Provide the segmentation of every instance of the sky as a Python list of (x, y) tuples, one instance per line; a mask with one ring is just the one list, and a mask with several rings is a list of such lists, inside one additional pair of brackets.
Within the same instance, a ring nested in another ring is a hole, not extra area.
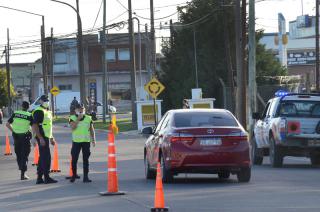
[[(41, 56), (38, 52), (40, 50), (37, 44), (29, 43), (29, 41), (40, 39), (40, 33), (41, 17), (0, 8), (0, 58), (6, 42), (7, 28), (10, 30), (10, 41), (12, 45), (12, 55), (9, 61), (14, 63), (23, 62), (33, 62)], [(0, 0), (0, 6), (5, 6), (40, 14), (45, 16), (46, 36), (50, 35), (51, 26), (53, 27), (54, 35), (73, 33), (77, 31), (76, 18), (76, 14), (72, 9), (67, 6), (47, 0)], [(256, 3), (256, 28), (265, 29), (265, 32), (277, 32), (277, 14), (281, 11), (288, 22), (296, 19), (296, 17), (302, 14), (301, 6), (303, 2), (304, 14), (315, 15), (314, 0), (266, 0)], [(102, 0), (79, 0), (80, 4), (80, 13), (82, 20), (83, 29), (90, 29), (102, 26), (102, 9), (97, 17)], [(184, 0), (154, 0), (155, 14), (155, 19), (163, 18), (155, 21), (156, 28), (159, 28), (160, 22), (163, 27), (170, 19), (177, 20), (176, 5), (183, 5), (188, 1)], [(121, 21), (125, 21), (129, 18), (126, 9), (128, 4), (128, 0), (107, 0), (107, 24), (109, 24)], [(149, 0), (132, 0), (132, 6), (133, 10), (140, 18), (141, 24), (150, 23)], [(168, 30), (162, 30), (158, 29), (156, 32), (156, 37), (168, 36)], [(61, 0), (75, 6), (76, 0)], [(24, 46), (18, 45), (16, 43), (27, 42)], [(2, 57), (0, 63), (5, 63), (4, 57)], [(116, 32), (120, 32), (112, 29), (109, 33)], [(33, 48), (25, 48), (25, 46), (33, 46)], [(21, 54), (21, 53), (35, 52), (30, 54)], [(121, 31), (126, 32), (127, 27)]]

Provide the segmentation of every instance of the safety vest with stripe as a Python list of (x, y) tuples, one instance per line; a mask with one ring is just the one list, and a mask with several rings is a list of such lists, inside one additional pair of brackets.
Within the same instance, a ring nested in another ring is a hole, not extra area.
[(52, 132), (52, 112), (40, 106), (34, 110), (32, 114), (33, 116), (36, 111), (42, 111), (44, 115), (43, 121), (42, 124), (40, 124), (42, 127), (44, 132), (44, 136), (47, 138), (51, 138), (53, 137)]
[[(91, 116), (85, 114), (83, 120), (79, 121), (76, 128), (72, 131), (72, 138), (73, 142), (81, 143), (82, 142), (90, 142), (90, 126), (92, 122), (92, 120)], [(76, 115), (71, 115), (69, 119), (75, 122), (76, 122), (78, 118), (77, 117)]]
[(17, 134), (24, 134), (30, 132), (31, 117), (31, 113), (30, 113), (26, 111), (15, 111), (14, 114), (12, 126), (13, 132)]

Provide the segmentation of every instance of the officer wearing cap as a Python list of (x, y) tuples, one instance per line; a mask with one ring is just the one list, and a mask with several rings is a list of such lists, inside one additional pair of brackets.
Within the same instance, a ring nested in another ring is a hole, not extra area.
[(80, 103), (76, 106), (75, 115), (71, 115), (69, 120), (72, 131), (72, 147), (71, 151), (72, 159), (72, 169), (73, 175), (70, 180), (70, 182), (74, 182), (76, 178), (77, 174), (77, 163), (79, 156), (81, 150), (82, 150), (83, 162), (83, 171), (84, 175), (83, 180), (84, 183), (92, 182), (88, 177), (89, 169), (89, 165), (90, 147), (90, 143), (92, 143), (94, 147), (96, 143), (95, 138), (95, 134), (92, 119), (90, 115), (85, 114), (85, 110), (84, 105)]
[[(52, 183), (56, 183), (57, 181), (53, 179), (49, 176), (51, 163), (51, 156), (50, 151), (49, 142), (53, 145), (55, 145), (55, 140), (52, 133), (52, 113), (49, 109), (49, 100), (47, 95), (42, 95), (40, 98), (40, 106), (34, 110), (32, 114), (33, 116), (33, 123), (32, 127), (34, 132), (36, 135), (36, 139), (38, 143), (39, 147), (39, 163), (37, 168), (37, 172), (38, 176), (37, 179), (36, 184), (40, 184), (44, 183), (47, 184)], [(44, 180), (43, 178), (44, 175)]]
[(22, 104), (22, 110), (19, 110), (15, 111), (9, 119), (6, 125), (8, 129), (12, 132), (12, 134), (14, 141), (14, 150), (16, 154), (17, 158), (18, 167), (21, 172), (21, 180), (26, 180), (30, 178), (24, 173), (28, 170), (27, 169), (28, 157), (30, 153), (31, 149), (31, 143), (30, 141), (32, 137), (31, 129), (32, 121), (32, 117), (31, 113), (28, 112), (29, 107), (29, 103), (25, 101)]

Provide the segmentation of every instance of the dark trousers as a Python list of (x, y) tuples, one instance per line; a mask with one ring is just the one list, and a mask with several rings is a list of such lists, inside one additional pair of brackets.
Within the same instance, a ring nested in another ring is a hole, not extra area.
[(44, 137), (45, 142), (45, 146), (40, 145), (40, 142), (38, 138), (37, 138), (39, 149), (39, 160), (38, 164), (37, 171), (38, 176), (43, 176), (43, 174), (46, 178), (48, 176), (50, 172), (51, 162), (51, 158), (50, 147), (49, 138)]
[(30, 141), (32, 136), (31, 133), (19, 134), (14, 133), (12, 134), (14, 141), (14, 150), (16, 154), (17, 158), (17, 163), (20, 171), (21, 170), (23, 172), (27, 171), (28, 158), (31, 151), (31, 145)]
[(76, 143), (78, 142), (73, 142), (72, 145), (71, 153), (72, 157), (72, 167), (73, 175), (75, 176), (77, 173), (77, 164), (80, 152), (82, 149), (83, 163), (83, 169), (84, 175), (87, 175), (89, 171), (89, 158), (91, 153), (90, 150), (90, 142), (84, 142)]

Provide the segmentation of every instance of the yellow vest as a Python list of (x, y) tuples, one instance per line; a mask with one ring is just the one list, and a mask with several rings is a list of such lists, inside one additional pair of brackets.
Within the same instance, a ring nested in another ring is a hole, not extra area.
[(32, 114), (33, 116), (35, 111), (43, 111), (44, 115), (44, 118), (42, 124), (41, 124), (44, 131), (44, 133), (45, 137), (50, 138), (52, 138), (53, 137), (52, 132), (52, 112), (48, 110), (43, 108), (43, 107), (40, 106), (34, 110)]
[[(78, 142), (76, 143), (85, 142), (90, 142), (90, 126), (92, 122), (92, 120), (91, 116), (87, 115), (84, 115), (84, 119), (78, 122), (77, 128), (72, 131), (72, 138), (73, 142)], [(71, 120), (75, 122), (77, 121), (77, 116), (71, 114), (70, 119)]]
[(12, 125), (13, 132), (19, 134), (23, 134), (29, 132), (30, 132), (31, 117), (31, 113), (30, 113), (26, 111), (15, 111)]

